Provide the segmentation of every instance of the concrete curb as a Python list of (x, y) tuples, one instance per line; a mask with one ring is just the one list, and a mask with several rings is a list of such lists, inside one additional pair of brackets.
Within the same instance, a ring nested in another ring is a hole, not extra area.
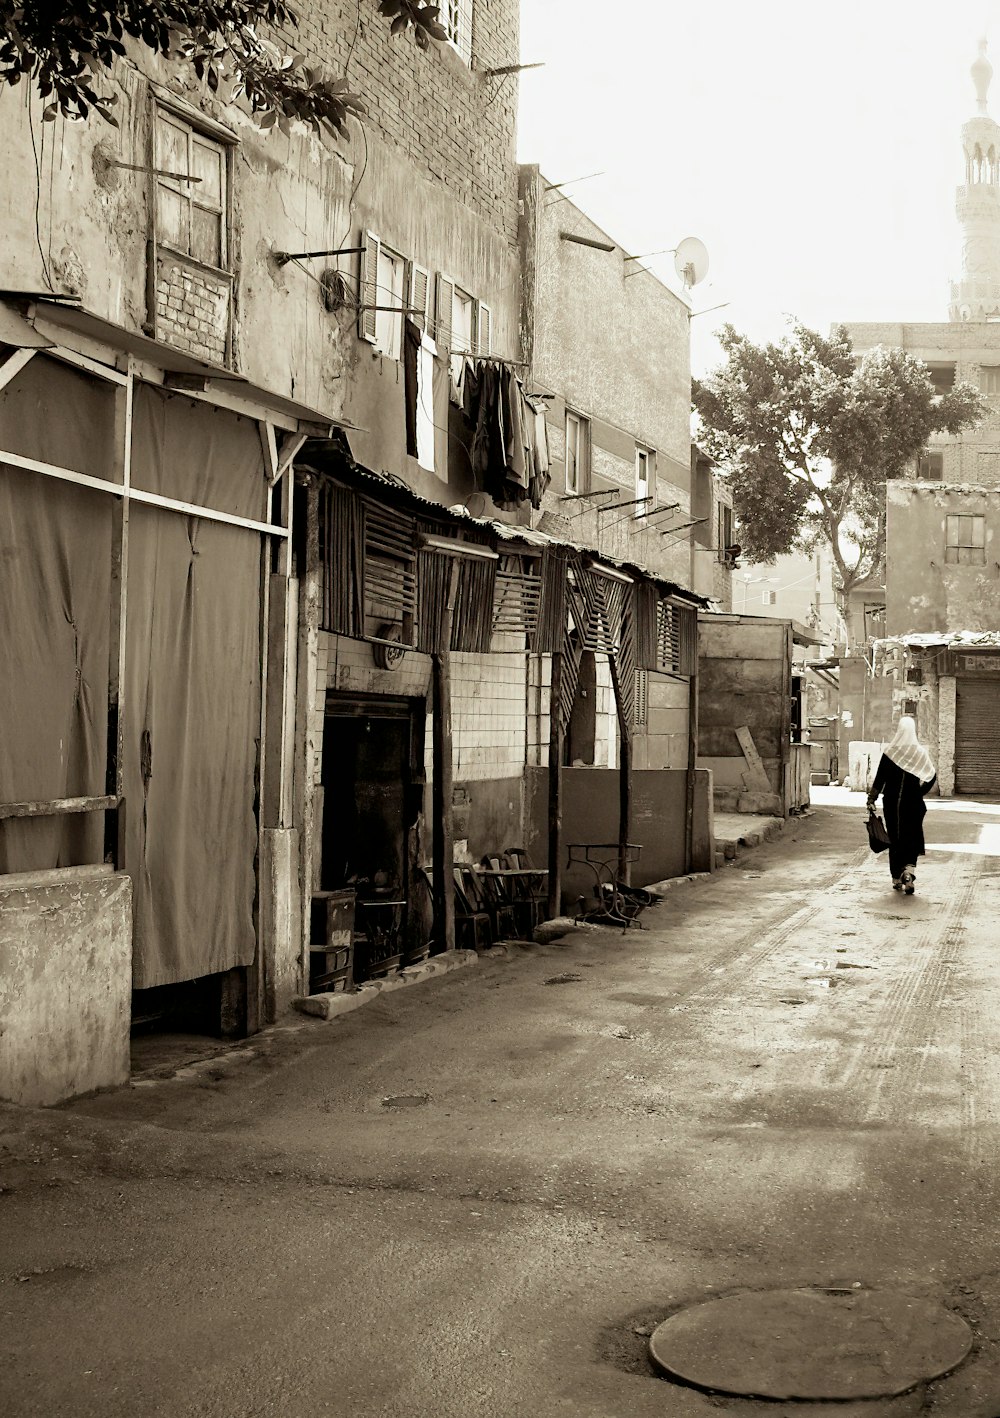
[(394, 976), (361, 984), (354, 993), (338, 992), (327, 992), (293, 999), (293, 1006), (302, 1013), (327, 1020), (349, 1013), (382, 994), (392, 992), (421, 982), (426, 979), (477, 963), (479, 959), (477, 952), (469, 950), (457, 950), (448, 954), (435, 957), (417, 965), (406, 967)]

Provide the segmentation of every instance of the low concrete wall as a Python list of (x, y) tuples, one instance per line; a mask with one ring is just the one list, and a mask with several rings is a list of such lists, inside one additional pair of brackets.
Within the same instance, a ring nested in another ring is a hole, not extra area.
[[(632, 840), (642, 845), (642, 852), (632, 871), (633, 885), (645, 885), (685, 873), (686, 769), (635, 770), (633, 774), (633, 819)], [(563, 857), (562, 900), (564, 909), (571, 910), (581, 894), (590, 902), (594, 885), (594, 874), (584, 865), (567, 866), (568, 843), (617, 843), (619, 817), (619, 775), (616, 770), (587, 767), (563, 769)], [(693, 854), (692, 871), (708, 871), (714, 869), (714, 845), (711, 773), (696, 769)], [(532, 861), (540, 866), (547, 862), (547, 768), (527, 770), (529, 846)]]
[(132, 883), (128, 875), (85, 866), (0, 878), (0, 1099), (26, 1105), (49, 1105), (83, 1093), (124, 1083), (128, 1079), (132, 967)]

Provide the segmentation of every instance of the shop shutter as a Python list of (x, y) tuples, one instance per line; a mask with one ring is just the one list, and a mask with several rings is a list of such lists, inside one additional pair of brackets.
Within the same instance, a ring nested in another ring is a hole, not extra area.
[(1000, 715), (1000, 678), (961, 678), (957, 680), (955, 769), (957, 793), (963, 794), (1000, 795), (1000, 741), (995, 730)]

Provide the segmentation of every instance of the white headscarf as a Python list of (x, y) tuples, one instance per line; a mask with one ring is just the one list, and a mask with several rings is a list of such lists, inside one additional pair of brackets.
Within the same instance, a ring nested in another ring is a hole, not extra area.
[(900, 768), (916, 777), (921, 782), (929, 782), (935, 775), (935, 768), (927, 751), (918, 741), (915, 722), (911, 716), (905, 714), (899, 720), (892, 740), (885, 746), (884, 751), (887, 757)]

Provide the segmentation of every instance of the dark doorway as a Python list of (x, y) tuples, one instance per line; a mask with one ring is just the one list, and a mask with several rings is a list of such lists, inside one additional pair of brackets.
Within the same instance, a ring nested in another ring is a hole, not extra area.
[(387, 718), (374, 713), (362, 716), (328, 714), (325, 729), (322, 779), (324, 791), (321, 886), (325, 891), (360, 882), (385, 887), (405, 887), (406, 878), (405, 834), (403, 830), (404, 808), (410, 773), (410, 717)]
[(566, 766), (594, 764), (596, 753), (596, 729), (597, 683), (595, 654), (591, 651), (583, 650), (578, 681), (570, 719), (565, 739), (564, 762)]
[(356, 979), (385, 972), (404, 959), (414, 959), (421, 933), (426, 884), (417, 864), (417, 831), (422, 804), (424, 703), (375, 697), (350, 698), (330, 693), (325, 721), (322, 776), (323, 796), (320, 883), (321, 892), (334, 892), (349, 888), (355, 891)]

